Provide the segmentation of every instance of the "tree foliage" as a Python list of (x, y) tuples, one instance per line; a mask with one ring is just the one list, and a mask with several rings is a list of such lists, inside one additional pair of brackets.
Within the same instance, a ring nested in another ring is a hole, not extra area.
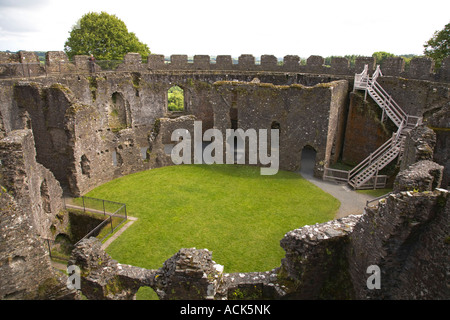
[(372, 57), (374, 57), (376, 62), (376, 64), (381, 66), (384, 60), (389, 57), (393, 57), (397, 56), (395, 55), (394, 54), (382, 51), (377, 51), (372, 54)]
[(72, 29), (69, 37), (65, 44), (65, 51), (70, 59), (75, 55), (86, 55), (93, 54), (97, 60), (119, 60), (123, 59), (124, 55), (129, 52), (135, 52), (140, 53), (143, 58), (146, 58), (150, 53), (148, 46), (140, 41), (133, 32), (129, 32), (124, 22), (114, 15), (104, 12), (98, 13), (92, 12), (84, 15)]
[(168, 110), (171, 111), (183, 111), (184, 109), (184, 90), (177, 86), (172, 86), (168, 91)]
[(441, 63), (446, 57), (450, 55), (450, 22), (441, 30), (435, 32), (432, 38), (427, 41), (424, 45), (424, 54), (431, 58), (435, 61), (435, 66), (440, 68)]
[(360, 55), (347, 55), (343, 56), (330, 56), (325, 58), (325, 60), (324, 64), (327, 65), (331, 65), (331, 62), (333, 58), (345, 58), (349, 61), (350, 67), (354, 67), (355, 65), (356, 58), (361, 57), (363, 57)]
[[(381, 66), (382, 63), (386, 58), (391, 57), (402, 57), (405, 62), (405, 71), (409, 66), (410, 62), (412, 58), (417, 57), (416, 55), (412, 54), (407, 54), (397, 55), (390, 53), (382, 51), (377, 51), (372, 54), (372, 55), (376, 60), (376, 64)], [(355, 66), (356, 59), (359, 57), (363, 57), (365, 56), (357, 55), (345, 55), (344, 58), (348, 59), (351, 68)], [(330, 56), (325, 58), (325, 65), (331, 65), (332, 58), (337, 57), (343, 57), (341, 56)]]

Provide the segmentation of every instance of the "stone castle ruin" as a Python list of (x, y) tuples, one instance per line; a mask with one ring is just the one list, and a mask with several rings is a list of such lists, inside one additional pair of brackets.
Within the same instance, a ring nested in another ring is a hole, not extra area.
[[(252, 55), (241, 55), (236, 65), (230, 56), (217, 56), (213, 64), (208, 56), (196, 56), (191, 64), (185, 55), (173, 55), (168, 64), (161, 55), (150, 55), (145, 64), (137, 53), (128, 53), (121, 64), (106, 72), (98, 64), (90, 67), (87, 56), (76, 56), (72, 63), (63, 52), (47, 52), (45, 65), (40, 65), (34, 53), (22, 51), (16, 54), (0, 53), (0, 182), (1, 188), (0, 299), (78, 299), (78, 292), (67, 289), (65, 276), (53, 270), (43, 239), (54, 239), (67, 229), (68, 219), (64, 212), (63, 192), (75, 197), (117, 177), (144, 170), (171, 165), (170, 151), (175, 142), (171, 141), (171, 133), (180, 127), (193, 133), (194, 121), (202, 121), (203, 132), (214, 127), (224, 133), (229, 128), (280, 129), (280, 170), (298, 171), (302, 164), (302, 152), (313, 149), (315, 156), (314, 173), (316, 177), (345, 182), (356, 188), (370, 188), (388, 185), (393, 186), (393, 194), (367, 205), (362, 215), (347, 217), (314, 226), (307, 226), (287, 233), (280, 244), (287, 253), (279, 268), (261, 273), (224, 274), (207, 250), (182, 249), (157, 270), (148, 270), (119, 264), (108, 256), (94, 239), (83, 240), (72, 252), (72, 262), (82, 268), (82, 293), (90, 299), (132, 299), (141, 286), (151, 286), (162, 299), (232, 299), (239, 288), (240, 298), (306, 299), (448, 299), (449, 196), (450, 170), (449, 155), (450, 57), (435, 73), (433, 61), (426, 58), (413, 59), (407, 71), (401, 58), (387, 58), (379, 69), (373, 57), (360, 57), (353, 68), (345, 58), (334, 58), (330, 66), (325, 66), (323, 57), (311, 56), (303, 66), (298, 56), (286, 56), (280, 65), (274, 56), (264, 55), (258, 65)], [(175, 85), (184, 90), (184, 111), (170, 112), (167, 106), (168, 90)], [(381, 290), (368, 290), (366, 268), (371, 265), (380, 266), (383, 286)], [(332, 168), (338, 161), (354, 165), (367, 164), (353, 176)], [(386, 150), (378, 159), (376, 150)]]

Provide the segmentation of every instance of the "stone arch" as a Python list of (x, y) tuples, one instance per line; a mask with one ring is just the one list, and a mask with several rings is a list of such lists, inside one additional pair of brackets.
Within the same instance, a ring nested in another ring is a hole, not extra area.
[(300, 172), (302, 175), (313, 176), (316, 165), (317, 153), (316, 149), (310, 145), (307, 144), (302, 148), (301, 153), (300, 168)]
[(56, 251), (56, 256), (61, 255), (66, 256), (70, 255), (74, 247), (73, 242), (74, 242), (69, 235), (68, 235), (64, 233), (60, 233), (55, 236), (55, 239), (53, 243), (52, 249)]
[(112, 131), (117, 132), (123, 129), (131, 127), (132, 122), (130, 106), (128, 102), (124, 97), (122, 93), (118, 92), (114, 92), (111, 97), (111, 102), (108, 114), (108, 122), (110, 127)]

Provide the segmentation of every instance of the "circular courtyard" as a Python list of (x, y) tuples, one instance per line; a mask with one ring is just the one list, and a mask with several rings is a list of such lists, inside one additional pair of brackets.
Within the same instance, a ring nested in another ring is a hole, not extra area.
[(298, 173), (281, 171), (272, 176), (260, 176), (260, 168), (252, 166), (234, 165), (182, 165), (160, 168), (136, 173), (113, 180), (89, 192), (87, 196), (126, 203), (128, 214), (139, 219), (119, 237), (109, 245), (106, 251), (118, 262), (150, 269), (157, 269), (181, 248), (205, 248), (213, 252), (213, 259), (224, 267), (224, 272), (242, 272), (265, 271), (278, 267), (285, 253), (278, 243), (288, 231), (304, 226), (332, 220), (340, 205), (339, 201), (301, 177)]

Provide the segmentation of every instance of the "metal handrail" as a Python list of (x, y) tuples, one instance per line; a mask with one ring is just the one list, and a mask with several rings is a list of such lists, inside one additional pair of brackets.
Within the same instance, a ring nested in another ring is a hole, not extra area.
[(394, 193), (392, 190), (391, 192), (390, 192), (386, 194), (373, 199), (369, 200), (366, 201), (366, 208), (369, 204), (370, 203), (377, 201), (378, 201), (385, 198)]
[[(357, 177), (362, 174), (367, 170), (375, 165), (377, 166), (377, 172), (379, 171), (378, 170), (384, 168), (379, 166), (381, 161), (386, 157), (391, 150), (395, 147), (399, 148), (397, 153), (394, 155), (397, 156), (402, 142), (394, 136), (389, 140), (392, 140), (392, 144), (393, 145), (388, 148), (387, 149), (387, 145), (382, 149), (384, 150), (378, 149), (379, 150), (376, 157), (375, 156), (375, 161), (369, 163), (368, 165), (364, 166), (364, 169), (359, 171), (355, 173), (349, 174), (349, 181)], [(363, 183), (372, 177), (370, 177), (365, 180), (359, 183)], [(380, 155), (378, 157), (378, 154), (382, 154)]]
[[(395, 101), (381, 86), (376, 80), (369, 80), (369, 87), (375, 91), (383, 100), (385, 103), (388, 108), (389, 106), (389, 111), (391, 111), (398, 117), (400, 121), (407, 117), (407, 114), (403, 110)], [(371, 92), (368, 93), (371, 94)]]

